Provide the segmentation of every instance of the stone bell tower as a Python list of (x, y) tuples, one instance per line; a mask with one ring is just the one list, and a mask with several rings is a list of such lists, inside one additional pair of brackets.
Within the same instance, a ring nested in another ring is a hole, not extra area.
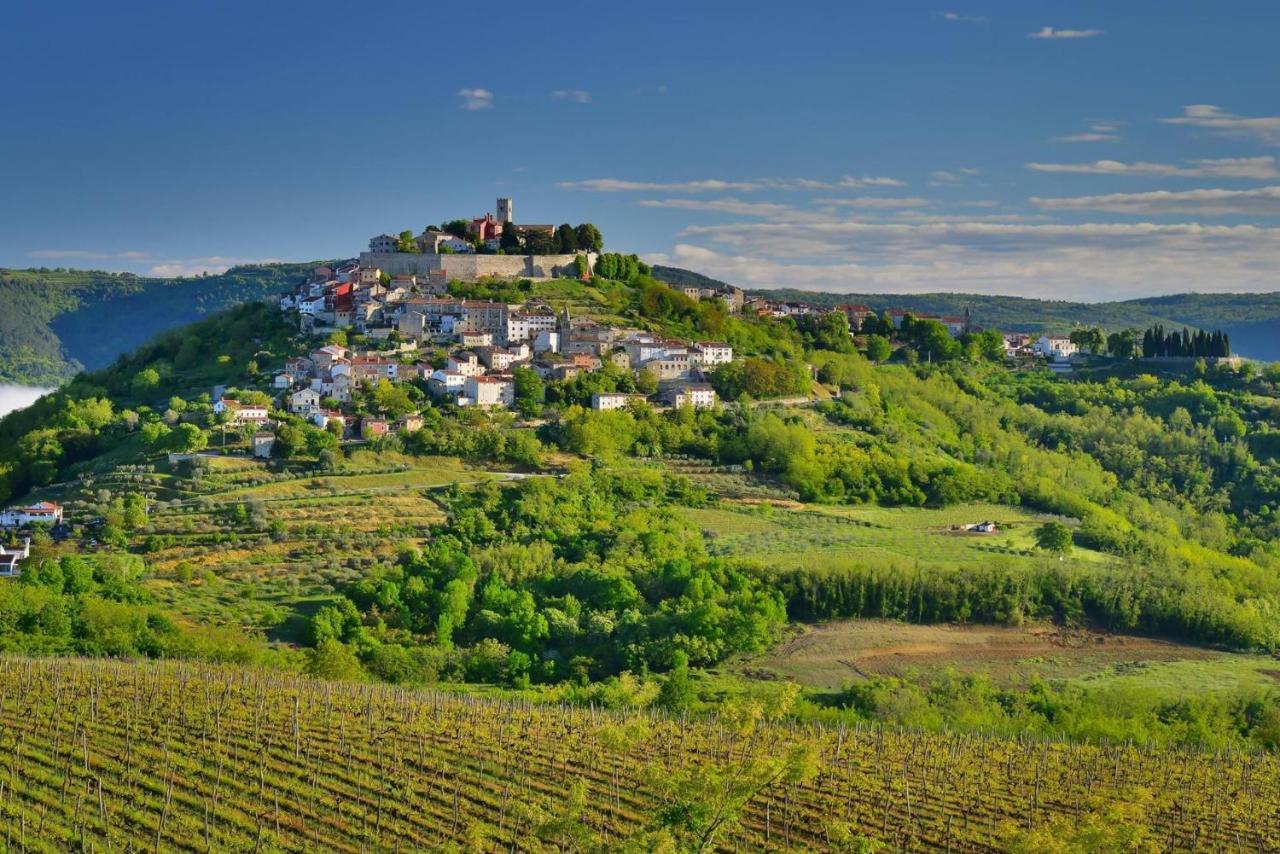
[(496, 210), (497, 220), (505, 225), (513, 223), (513, 200), (508, 197), (498, 197), (496, 203)]

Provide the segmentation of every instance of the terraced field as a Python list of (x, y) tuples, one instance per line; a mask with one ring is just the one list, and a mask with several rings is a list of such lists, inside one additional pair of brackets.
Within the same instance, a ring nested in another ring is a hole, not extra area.
[(717, 721), (618, 716), (580, 707), (545, 707), (375, 686), (307, 681), (272, 672), (151, 663), (0, 658), (0, 816), (7, 847), (27, 851), (102, 850), (202, 851), (585, 850), (741, 850), (861, 850), (874, 839), (900, 850), (990, 851), (1050, 838), (1125, 839), (1163, 850), (1266, 851), (1280, 844), (1280, 759), (1267, 755), (1197, 753), (845, 728), (823, 729), (766, 723), (748, 712)]

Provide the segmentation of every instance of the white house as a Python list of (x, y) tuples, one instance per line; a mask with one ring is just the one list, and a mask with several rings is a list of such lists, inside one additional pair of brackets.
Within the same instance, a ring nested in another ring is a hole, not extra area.
[(250, 423), (262, 423), (268, 421), (268, 409), (266, 405), (250, 404), (245, 404), (233, 399), (222, 398), (213, 405), (213, 411), (220, 415), (225, 412), (231, 413), (230, 424), (236, 425)]
[(592, 410), (606, 411), (623, 409), (633, 402), (641, 402), (645, 400), (644, 395), (619, 392), (594, 392), (591, 398), (591, 406)]
[(300, 415), (307, 415), (319, 408), (321, 399), (320, 391), (310, 388), (306, 388), (293, 393), (290, 397), (289, 408), (292, 413)]
[(713, 388), (707, 384), (683, 384), (670, 389), (665, 393), (665, 398), (672, 407), (678, 408), (688, 406), (698, 409), (713, 408), (716, 403), (716, 394)]
[(1078, 352), (1078, 347), (1066, 336), (1050, 336), (1046, 335), (1040, 337), (1036, 342), (1033, 348), (1037, 354), (1055, 361), (1063, 361)]
[(289, 389), (294, 383), (296, 378), (293, 374), (286, 372), (278, 372), (273, 377), (273, 387), (277, 389)]
[(464, 395), (471, 401), (471, 405), (482, 408), (495, 407), (509, 407), (514, 404), (514, 384), (509, 378), (493, 376), (473, 376), (466, 379)]
[(63, 522), (63, 507), (57, 503), (44, 501), (29, 506), (8, 508), (0, 511), (0, 527), (20, 527), (32, 524), (44, 524), (55, 525)]
[(7, 577), (16, 576), (20, 574), (18, 563), (30, 556), (30, 538), (24, 538), (22, 546), (16, 549), (0, 547), (0, 576)]
[(464, 392), (468, 376), (458, 371), (446, 370), (435, 370), (428, 379), (428, 389), (437, 396), (455, 396)]
[(700, 342), (690, 347), (690, 356), (696, 364), (707, 367), (719, 366), (733, 361), (733, 348), (726, 343), (718, 342)]

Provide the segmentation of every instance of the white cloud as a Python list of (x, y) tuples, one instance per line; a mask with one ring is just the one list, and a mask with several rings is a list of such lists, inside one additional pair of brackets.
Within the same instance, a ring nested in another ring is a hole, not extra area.
[(77, 249), (49, 249), (31, 251), (27, 253), (27, 257), (35, 259), (59, 259), (99, 261), (106, 260), (144, 260), (151, 257), (150, 253), (139, 251), (128, 250), (119, 252), (107, 252)]
[(494, 96), (491, 91), (483, 88), (464, 88), (459, 90), (457, 94), (461, 99), (460, 108), (467, 111), (478, 111), (492, 108), (494, 104)]
[(1177, 192), (1162, 191), (1055, 198), (1031, 197), (1030, 202), (1044, 210), (1063, 211), (1098, 211), (1123, 214), (1154, 215), (1168, 214), (1280, 216), (1280, 186), (1271, 186), (1246, 190), (1204, 189)]
[(1119, 141), (1119, 137), (1114, 134), (1099, 132), (1082, 132), (1062, 136), (1054, 137), (1054, 141), (1072, 143), (1105, 142)]
[(580, 89), (557, 89), (552, 92), (552, 97), (561, 100), (571, 100), (580, 104), (586, 104), (591, 102), (591, 94), (589, 91)]
[(1247, 117), (1227, 112), (1218, 106), (1207, 104), (1186, 105), (1182, 116), (1165, 118), (1160, 121), (1170, 124), (1186, 125), (1214, 130), (1225, 134), (1251, 137), (1268, 144), (1280, 144), (1280, 116)]
[(1114, 299), (1183, 290), (1216, 291), (1274, 290), (1274, 271), (1280, 262), (1280, 230), (1251, 226), (1206, 226), (1198, 224), (1012, 224), (983, 221), (904, 223), (871, 223), (845, 220), (825, 224), (772, 222), (690, 227), (670, 254), (651, 256), (649, 260), (683, 266), (749, 287), (793, 287), (839, 291), (884, 292), (935, 291), (998, 293), (1059, 298)]
[(1212, 177), (1263, 180), (1280, 177), (1275, 158), (1271, 156), (1258, 157), (1203, 159), (1188, 161), (1194, 165), (1184, 166), (1140, 161), (1127, 163), (1113, 160), (1100, 160), (1089, 163), (1065, 164), (1033, 162), (1026, 164), (1027, 168), (1038, 172), (1138, 176)]
[(876, 186), (904, 187), (904, 182), (893, 178), (881, 176), (845, 176), (836, 181), (802, 178), (783, 178), (777, 177), (732, 181), (717, 179), (707, 179), (673, 182), (636, 181), (612, 178), (602, 178), (559, 182), (558, 186), (563, 189), (583, 190), (595, 192), (685, 192), (689, 193), (710, 192), (751, 192), (767, 189), (791, 191), (811, 191), (849, 189)]
[(949, 22), (966, 23), (984, 23), (988, 20), (986, 16), (972, 15), (967, 15), (951, 11), (939, 13), (939, 17)]
[(764, 202), (751, 202), (730, 198), (709, 200), (687, 199), (648, 199), (638, 202), (642, 207), (717, 212), (739, 215), (763, 217), (772, 217), (788, 215), (795, 213), (795, 209), (788, 205)]
[(930, 203), (925, 199), (917, 197), (859, 197), (855, 198), (824, 198), (816, 199), (814, 203), (838, 207), (878, 209), (891, 209), (921, 207), (926, 206)]
[(932, 180), (929, 182), (931, 186), (939, 186), (957, 183), (968, 177), (972, 177), (980, 174), (979, 170), (974, 168), (960, 168), (952, 170), (936, 170), (931, 173)]
[(1104, 35), (1105, 31), (1098, 29), (1059, 29), (1049, 26), (1045, 26), (1039, 30), (1028, 34), (1028, 38), (1034, 39), (1051, 40), (1076, 39), (1090, 38)]
[(716, 179), (707, 179), (678, 182), (646, 182), (609, 178), (599, 178), (576, 181), (563, 181), (558, 184), (559, 188), (600, 192), (622, 192), (645, 191), (668, 192), (688, 192), (753, 191), (759, 189), (761, 185), (755, 182), (727, 181)]

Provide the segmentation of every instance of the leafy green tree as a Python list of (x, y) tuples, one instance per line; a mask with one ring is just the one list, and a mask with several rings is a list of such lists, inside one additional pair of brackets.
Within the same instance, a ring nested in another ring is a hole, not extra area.
[(131, 390), (134, 398), (141, 398), (155, 391), (160, 382), (160, 376), (157, 370), (149, 367), (135, 374), (131, 382)]
[(1043, 550), (1061, 554), (1070, 553), (1072, 546), (1072, 535), (1070, 529), (1060, 522), (1050, 521), (1037, 528), (1034, 533), (1037, 546)]
[(578, 249), (589, 252), (598, 253), (604, 250), (604, 242), (602, 234), (594, 224), (588, 223), (583, 223), (576, 226), (575, 231), (576, 242)]
[(577, 236), (574, 227), (567, 223), (559, 226), (556, 230), (556, 238), (558, 246), (558, 250), (560, 254), (571, 254), (578, 251), (578, 247)]
[(412, 230), (405, 230), (399, 233), (396, 247), (396, 251), (402, 253), (415, 253), (419, 252), (419, 248)]
[(194, 453), (204, 449), (208, 443), (207, 434), (196, 425), (189, 423), (181, 423), (172, 430), (168, 437), (168, 446), (177, 453)]
[(1101, 354), (1105, 347), (1106, 342), (1103, 332), (1097, 327), (1080, 327), (1070, 331), (1069, 340), (1079, 348), (1092, 354)]
[(662, 684), (657, 702), (663, 708), (674, 713), (684, 712), (690, 709), (697, 696), (690, 677), (688, 655), (682, 650), (677, 650), (673, 655), (673, 665)]
[(306, 668), (307, 673), (319, 679), (356, 681), (365, 678), (364, 670), (354, 652), (340, 641), (330, 638), (319, 643), (315, 648), (308, 650)]
[(874, 334), (867, 337), (867, 357), (874, 362), (882, 362), (888, 359), (892, 353), (892, 347), (888, 338), (878, 334)]

